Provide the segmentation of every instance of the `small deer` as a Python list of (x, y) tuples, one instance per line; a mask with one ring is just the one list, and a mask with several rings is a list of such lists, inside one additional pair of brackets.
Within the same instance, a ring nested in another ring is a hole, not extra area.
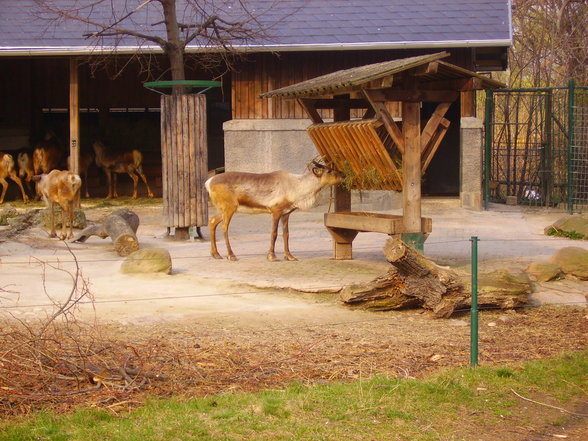
[[(75, 209), (79, 207), (80, 201), (81, 178), (76, 174), (70, 171), (52, 170), (49, 174), (35, 175), (33, 179), (37, 182), (39, 191), (46, 205), (50, 211), (50, 217), (51, 231), (49, 237), (56, 237), (56, 231), (54, 217), (54, 207), (57, 203), (62, 209), (62, 228), (60, 238), (62, 240), (73, 238), (73, 214)], [(66, 226), (69, 221), (69, 233), (68, 235)]]
[(0, 196), (0, 204), (3, 203), (8, 187), (8, 183), (6, 179), (8, 177), (18, 185), (21, 191), (22, 196), (24, 203), (28, 202), (29, 199), (23, 187), (21, 179), (17, 176), (15, 168), (15, 164), (14, 159), (11, 154), (0, 152), (0, 184), (2, 187), (2, 192)]
[(309, 209), (315, 202), (319, 191), (326, 187), (342, 182), (343, 176), (340, 172), (313, 160), (304, 174), (294, 174), (284, 171), (276, 171), (268, 173), (227, 172), (211, 177), (204, 183), (212, 202), (219, 212), (216, 216), (212, 217), (209, 222), (211, 238), (211, 255), (218, 260), (222, 258), (217, 249), (216, 242), (216, 228), (219, 223), (223, 223), (222, 227), (229, 260), (233, 261), (237, 259), (230, 245), (228, 231), (231, 219), (235, 212), (256, 213), (270, 213), (272, 217), (272, 228), (270, 242), (270, 247), (267, 253), (267, 260), (272, 261), (276, 260), (275, 249), (275, 243), (277, 236), (278, 224), (281, 219), (284, 248), (284, 256), (286, 260), (292, 261), (297, 260), (291, 253), (289, 249), (289, 230), (288, 223), (290, 214), (297, 209)]
[(32, 159), (32, 155), (30, 151), (20, 151), (17, 155), (18, 175), (20, 179), (26, 182), (29, 192), (32, 192), (32, 186), (34, 171)]
[(147, 189), (147, 193), (150, 198), (154, 196), (148, 184), (142, 168), (142, 154), (138, 149), (122, 151), (116, 151), (106, 146), (101, 141), (94, 141), (93, 147), (96, 157), (96, 162), (97, 166), (103, 169), (106, 175), (108, 183), (108, 192), (107, 199), (114, 197), (117, 198), (118, 194), (116, 188), (117, 173), (127, 173), (133, 181), (134, 188), (133, 192), (132, 199), (136, 199), (138, 195), (137, 189), (139, 177), (143, 180)]

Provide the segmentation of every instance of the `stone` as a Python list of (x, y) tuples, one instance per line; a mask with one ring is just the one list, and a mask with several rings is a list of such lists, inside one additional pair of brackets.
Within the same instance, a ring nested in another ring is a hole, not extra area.
[(563, 273), (572, 275), (582, 280), (588, 280), (588, 250), (578, 247), (566, 247), (559, 250), (551, 257), (550, 262), (560, 267)]
[(120, 272), (126, 274), (140, 274), (159, 273), (172, 274), (172, 262), (170, 254), (168, 250), (163, 248), (148, 248), (146, 249), (141, 249), (132, 253), (125, 259), (121, 265)]
[(549, 262), (532, 262), (526, 270), (526, 271), (532, 281), (536, 281), (545, 282), (557, 279), (562, 275), (562, 271), (559, 265)]
[(575, 233), (584, 237), (584, 239), (588, 239), (588, 216), (577, 214), (572, 215), (568, 215), (561, 218), (545, 229), (545, 234), (549, 234), (550, 231), (554, 230), (562, 232)]
[[(73, 219), (73, 228), (78, 229), (82, 229), (86, 228), (87, 224), (86, 218), (84, 212), (78, 208), (74, 210)], [(48, 208), (47, 208), (40, 211), (37, 223), (47, 228), (50, 228), (50, 212)], [(56, 228), (61, 228), (61, 222), (62, 218), (61, 209), (57, 204), (54, 209), (55, 215), (54, 220)]]
[(18, 216), (18, 211), (12, 206), (8, 204), (7, 203), (0, 211), (0, 225), (4, 226), (9, 225), (9, 220)]

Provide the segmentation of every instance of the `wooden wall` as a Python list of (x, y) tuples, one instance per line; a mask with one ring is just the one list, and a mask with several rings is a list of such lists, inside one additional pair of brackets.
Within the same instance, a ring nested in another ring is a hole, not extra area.
[[(296, 118), (307, 118), (306, 114), (295, 100), (274, 98), (268, 99), (258, 97), (262, 93), (339, 70), (384, 61), (442, 51), (442, 49), (430, 51), (403, 51), (397, 50), (361, 51), (305, 52), (286, 52), (279, 54), (262, 53), (249, 55), (246, 61), (239, 65), (232, 74), (232, 119), (261, 119), (274, 118), (279, 119)], [(471, 49), (450, 49), (451, 56), (444, 60), (462, 67), (473, 69), (473, 55)], [(327, 113), (322, 117), (330, 117)]]

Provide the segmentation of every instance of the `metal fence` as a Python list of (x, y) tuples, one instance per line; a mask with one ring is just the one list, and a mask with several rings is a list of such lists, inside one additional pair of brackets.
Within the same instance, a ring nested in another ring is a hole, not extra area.
[(485, 207), (491, 202), (536, 206), (558, 207), (571, 213), (588, 210), (588, 87), (577, 87), (571, 81), (567, 87), (519, 89), (500, 89), (487, 91), (485, 116), (486, 132), (484, 187)]

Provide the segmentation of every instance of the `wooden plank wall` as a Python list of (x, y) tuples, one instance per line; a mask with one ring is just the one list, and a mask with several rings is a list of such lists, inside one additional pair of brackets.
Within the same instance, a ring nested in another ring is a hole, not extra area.
[[(371, 51), (347, 51), (290, 53), (285, 52), (278, 55), (267, 53), (250, 54), (246, 61), (239, 65), (232, 74), (232, 119), (265, 119), (269, 118), (282, 119), (306, 119), (307, 115), (294, 99), (260, 98), (260, 94), (331, 72), (372, 63), (442, 51), (443, 48), (432, 51), (407, 51), (393, 50)], [(468, 49), (449, 49), (452, 55), (444, 60), (468, 69), (473, 69), (473, 52)], [(322, 118), (332, 118), (332, 111), (322, 110), (320, 112)], [(400, 108), (396, 105), (391, 105), (391, 111), (394, 116), (399, 115)], [(361, 117), (361, 112), (355, 112), (352, 117)]]
[(161, 95), (162, 171), (164, 219), (168, 228), (182, 228), (207, 225), (208, 220), (208, 199), (204, 184), (207, 178), (207, 141), (206, 118), (206, 97), (203, 93), (194, 95)]

